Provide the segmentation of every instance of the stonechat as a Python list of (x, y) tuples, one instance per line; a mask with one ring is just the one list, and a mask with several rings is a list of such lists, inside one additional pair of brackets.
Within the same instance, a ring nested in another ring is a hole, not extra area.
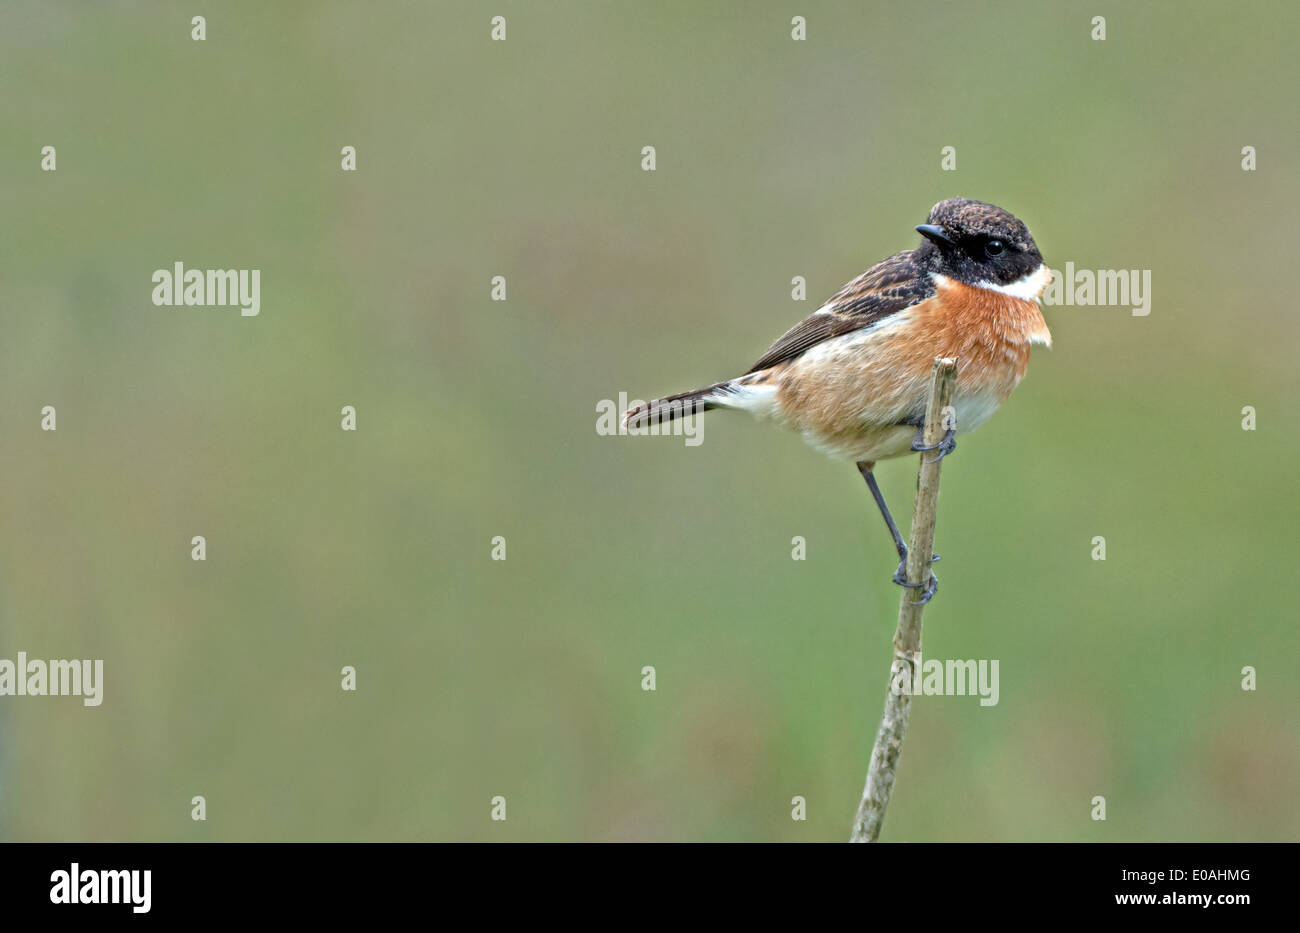
[[(1001, 207), (956, 197), (934, 205), (926, 223), (915, 228), (923, 237), (917, 248), (900, 252), (872, 266), (778, 339), (748, 371), (737, 378), (648, 402), (624, 413), (626, 427), (654, 425), (685, 415), (717, 408), (740, 409), (796, 429), (812, 446), (856, 462), (888, 527), (900, 560), (893, 582), (923, 588), (919, 602), (929, 601), (938, 586), (933, 574), (927, 584), (908, 584), (904, 576), (907, 549), (872, 472), (877, 461), (932, 448), (940, 458), (955, 449), (955, 438), (985, 423), (1024, 377), (1033, 343), (1050, 346), (1051, 338), (1038, 303), (1052, 276), (1025, 224)], [(950, 426), (940, 444), (926, 449), (920, 440), (933, 362), (939, 356), (959, 359)]]

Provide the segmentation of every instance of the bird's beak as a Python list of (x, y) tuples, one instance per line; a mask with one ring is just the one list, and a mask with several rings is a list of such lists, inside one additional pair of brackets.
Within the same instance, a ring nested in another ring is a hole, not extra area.
[(924, 224), (916, 227), (915, 230), (925, 237), (938, 245), (955, 245), (955, 242), (942, 226), (930, 224)]

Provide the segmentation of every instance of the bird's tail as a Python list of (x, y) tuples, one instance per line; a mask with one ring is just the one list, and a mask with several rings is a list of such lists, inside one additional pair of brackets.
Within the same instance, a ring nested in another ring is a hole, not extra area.
[(732, 383), (728, 381), (650, 401), (636, 406), (624, 413), (623, 424), (629, 428), (665, 423), (684, 416), (701, 413), (722, 406), (722, 401), (731, 393)]

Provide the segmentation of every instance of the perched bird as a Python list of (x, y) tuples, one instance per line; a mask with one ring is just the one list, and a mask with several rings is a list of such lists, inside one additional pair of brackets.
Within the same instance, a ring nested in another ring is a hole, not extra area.
[[(935, 204), (926, 223), (914, 228), (923, 236), (919, 245), (876, 263), (776, 341), (743, 376), (636, 406), (624, 414), (625, 427), (641, 427), (716, 408), (742, 409), (796, 429), (812, 446), (856, 462), (890, 531), (901, 562), (892, 580), (902, 586), (924, 587), (919, 602), (929, 601), (938, 586), (933, 574), (925, 585), (907, 583), (904, 573), (907, 549), (872, 472), (877, 461), (932, 448), (940, 458), (955, 449), (955, 437), (985, 424), (1025, 375), (1032, 343), (1050, 346), (1051, 338), (1038, 302), (1052, 276), (1025, 224), (1001, 207), (958, 197)], [(959, 359), (953, 402), (955, 424), (935, 448), (922, 447), (920, 440), (933, 362), (938, 355)]]

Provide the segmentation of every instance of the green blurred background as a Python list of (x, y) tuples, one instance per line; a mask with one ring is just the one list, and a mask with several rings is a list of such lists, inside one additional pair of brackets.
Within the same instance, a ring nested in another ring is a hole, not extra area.
[[(892, 550), (859, 475), (781, 431), (726, 412), (707, 419), (703, 443), (596, 435), (596, 402), (682, 390), (742, 372), (774, 338), (873, 261), (910, 246), (932, 203), (957, 194), (997, 202), (1026, 220), (1052, 267), (1153, 270), (1151, 316), (1110, 308), (1046, 308), (1056, 347), (1038, 350), (1015, 398), (946, 464), (938, 536), (940, 593), (926, 616), (926, 657), (1000, 659), (1001, 703), (985, 709), (969, 696), (917, 700), (884, 838), (895, 840), (1285, 840), (1300, 834), (1296, 429), (1297, 6), (1293, 3), (799, 3), (7, 4), (0, 11), (1, 211), (0, 657), (104, 658), (104, 705), (90, 710), (73, 698), (0, 698), (0, 839), (26, 840), (845, 840), (883, 701), (898, 600)], [(194, 268), (261, 268), (262, 314), (152, 306), (150, 273), (180, 260)], [(896, 513), (910, 518), (911, 460), (879, 470)], [(57, 146), (58, 172), (39, 172), (41, 146)], [(357, 146), (359, 171), (340, 172), (341, 146)], [(356, 405), (359, 430), (341, 432), (339, 408)], [(508, 302), (490, 301), (491, 276), (507, 276)], [(45, 404), (58, 407), (58, 432), (38, 430)], [(358, 667), (358, 692), (340, 690), (342, 665)], [(508, 17), (507, 42), (488, 41), (495, 14)], [(790, 41), (791, 16), (807, 17), (808, 41)], [(940, 171), (940, 147), (956, 147), (958, 171)], [(190, 560), (191, 536), (207, 537), (208, 561)], [(658, 171), (640, 171), (642, 146), (657, 147)], [(792, 276), (808, 278), (808, 301), (790, 300)], [(193, 795), (207, 797), (207, 822), (189, 819)], [(496, 794), (508, 798), (508, 821), (488, 819)], [(1088, 818), (1094, 794), (1108, 799), (1106, 822)], [(657, 692), (640, 690), (642, 666), (657, 667)], [(1258, 667), (1259, 690), (1240, 689), (1244, 665)], [(1244, 145), (1257, 147), (1259, 171), (1241, 171)], [(207, 41), (190, 40), (194, 14), (207, 16)], [(807, 798), (807, 822), (790, 819), (792, 796)], [(508, 560), (489, 559), (494, 535), (507, 538)], [(1107, 40), (1090, 40), (1094, 15), (1107, 16)], [(1258, 409), (1258, 431), (1241, 430), (1244, 405)], [(791, 560), (793, 536), (807, 538), (807, 561)], [(1106, 536), (1108, 560), (1090, 559), (1095, 535)]]

